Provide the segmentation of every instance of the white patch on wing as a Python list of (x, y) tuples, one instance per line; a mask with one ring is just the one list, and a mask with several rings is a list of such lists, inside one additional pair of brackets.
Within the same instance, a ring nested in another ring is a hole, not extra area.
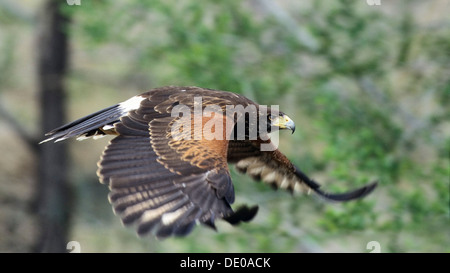
[(309, 190), (311, 190), (302, 183), (297, 182), (297, 183), (294, 184), (294, 192), (301, 193), (309, 193)]
[(114, 125), (106, 125), (102, 127), (102, 130), (110, 130), (115, 128)]
[(274, 171), (267, 173), (266, 175), (262, 177), (263, 181), (267, 183), (273, 183), (275, 180), (276, 176), (276, 172)]
[(167, 212), (162, 215), (161, 219), (161, 223), (166, 226), (171, 224), (173, 223), (182, 215), (187, 211), (188, 207), (185, 206), (172, 212)]
[(250, 158), (243, 159), (237, 162), (236, 166), (239, 170), (244, 171), (252, 164), (257, 161), (257, 158), (253, 157), (248, 157)]
[(125, 113), (129, 112), (130, 111), (138, 109), (140, 106), (140, 104), (145, 98), (138, 95), (139, 96), (135, 96), (123, 102), (119, 103), (119, 106), (121, 110)]
[(93, 138), (94, 140), (102, 138), (106, 136), (107, 135), (103, 135), (97, 134), (93, 136)]
[[(62, 137), (60, 138), (54, 141), (56, 142), (54, 143), (62, 141), (68, 138), (66, 137)], [(48, 140), (53, 140), (54, 138), (55, 137), (51, 138)]]
[[(76, 139), (76, 140), (80, 141), (91, 138), (89, 137), (84, 136), (86, 135), (80, 135), (82, 136), (78, 136)], [(62, 140), (64, 139), (59, 139)]]
[(287, 189), (289, 186), (290, 185), (289, 180), (285, 177), (283, 177), (282, 181), (280, 183), (279, 187), (282, 189)]
[(140, 211), (144, 211), (141, 217), (140, 221), (141, 223), (150, 222), (159, 217), (165, 212), (175, 206), (178, 202), (177, 200), (172, 201), (165, 204), (159, 207), (157, 207), (153, 209), (149, 209), (148, 203), (149, 204), (150, 204), (154, 203), (150, 200), (146, 201), (148, 202), (143, 202), (139, 204), (132, 206), (128, 207), (124, 212), (126, 213), (123, 215), (131, 214)]

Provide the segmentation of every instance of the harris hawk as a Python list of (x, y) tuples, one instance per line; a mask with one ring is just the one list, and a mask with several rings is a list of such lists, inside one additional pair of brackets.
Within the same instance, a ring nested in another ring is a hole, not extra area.
[[(187, 235), (198, 222), (215, 229), (215, 220), (219, 218), (233, 224), (250, 221), (257, 214), (258, 206), (249, 207), (244, 205), (234, 210), (231, 206), (236, 198), (228, 164), (235, 164), (238, 171), (246, 173), (256, 180), (261, 180), (277, 188), (285, 189), (291, 192), (309, 190), (329, 201), (347, 201), (364, 197), (375, 189), (376, 182), (346, 193), (334, 194), (323, 191), (318, 183), (308, 177), (282, 154), (271, 140), (269, 133), (284, 129), (296, 130), (294, 123), (286, 114), (258, 104), (241, 95), (229, 92), (196, 87), (185, 87), (169, 86), (154, 89), (50, 131), (42, 142), (53, 141), (57, 142), (73, 137), (80, 140), (91, 137), (96, 138), (108, 135), (115, 135), (104, 150), (98, 165), (97, 173), (101, 183), (108, 185), (110, 192), (108, 197), (115, 214), (120, 217), (124, 225), (136, 224), (138, 235), (153, 234), (158, 237), (179, 236)], [(254, 116), (248, 109), (256, 109)], [(225, 111), (233, 108), (232, 115)], [(195, 115), (200, 110), (200, 116)]]

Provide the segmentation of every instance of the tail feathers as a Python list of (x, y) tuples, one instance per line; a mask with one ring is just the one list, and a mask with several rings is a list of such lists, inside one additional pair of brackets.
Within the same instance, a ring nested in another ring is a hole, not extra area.
[(119, 121), (119, 118), (125, 114), (123, 107), (118, 104), (94, 113), (57, 128), (45, 134), (47, 137), (46, 139), (40, 142), (40, 144), (45, 142), (52, 141), (58, 142), (72, 137), (77, 137), (83, 139), (92, 136), (96, 136), (100, 134), (105, 134), (99, 129), (105, 126), (106, 127), (102, 129), (109, 129), (113, 128), (113, 124)]
[(377, 187), (378, 183), (377, 181), (368, 184), (360, 188), (347, 192), (338, 194), (325, 192), (320, 189), (320, 184), (311, 179), (298, 169), (297, 168), (295, 174), (309, 187), (316, 193), (323, 198), (327, 200), (332, 201), (340, 202), (353, 200), (362, 198), (369, 194)]

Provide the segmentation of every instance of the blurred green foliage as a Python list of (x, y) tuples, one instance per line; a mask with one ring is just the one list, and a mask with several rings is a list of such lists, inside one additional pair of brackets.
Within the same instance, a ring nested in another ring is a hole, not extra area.
[[(254, 221), (235, 228), (219, 222), (219, 233), (200, 226), (187, 238), (172, 238), (161, 242), (153, 239), (137, 239), (132, 229), (123, 229), (113, 215), (105, 221), (91, 219), (106, 209), (106, 189), (94, 183), (94, 173), (75, 175), (80, 204), (73, 234), (91, 251), (144, 251), (167, 252), (181, 251), (208, 252), (212, 251), (229, 252), (366, 251), (366, 242), (380, 240), (383, 252), (450, 252), (449, 212), (450, 102), (450, 33), (448, 13), (415, 15), (429, 5), (441, 6), (443, 1), (408, 1), (384, 2), (378, 7), (354, 0), (328, 1), (192, 1), (132, 0), (128, 1), (83, 1), (80, 7), (67, 6), (64, 11), (72, 14), (73, 20), (70, 30), (74, 51), (81, 59), (74, 59), (71, 80), (71, 96), (81, 105), (93, 87), (121, 100), (129, 97), (110, 90), (123, 89), (129, 95), (154, 87), (168, 85), (193, 85), (242, 93), (262, 104), (277, 104), (296, 121), (299, 134), (293, 136), (281, 135), (281, 148), (296, 165), (319, 181), (330, 191), (343, 191), (375, 179), (379, 181), (378, 190), (364, 200), (342, 204), (329, 204), (310, 198), (273, 191), (264, 185), (233, 172), (238, 203), (260, 204), (260, 211)], [(1, 58), (1, 64), (8, 63), (7, 59)]]

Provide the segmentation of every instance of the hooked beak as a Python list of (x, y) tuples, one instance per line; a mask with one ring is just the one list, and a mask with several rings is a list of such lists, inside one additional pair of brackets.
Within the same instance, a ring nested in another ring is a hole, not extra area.
[(280, 131), (282, 129), (288, 129), (292, 131), (292, 135), (295, 131), (295, 124), (292, 119), (290, 119), (287, 115), (283, 115), (278, 117), (272, 121), (272, 125), (275, 126), (279, 127)]

